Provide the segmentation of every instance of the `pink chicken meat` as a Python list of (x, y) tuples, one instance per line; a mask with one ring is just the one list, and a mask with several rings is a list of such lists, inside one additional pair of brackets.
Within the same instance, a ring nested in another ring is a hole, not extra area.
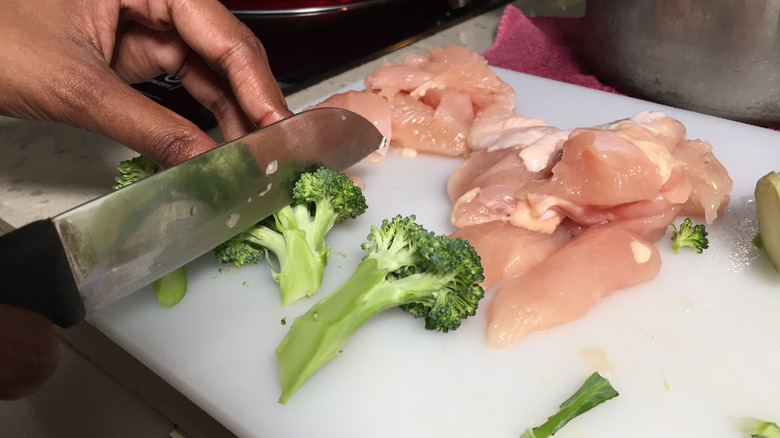
[(399, 64), (386, 63), (372, 71), (364, 80), (365, 90), (336, 94), (316, 106), (336, 106), (359, 113), (374, 123), (389, 140), (390, 146), (415, 150), (419, 152), (449, 156), (469, 155), (470, 151), (467, 140), (472, 126), (478, 119), (491, 115), (514, 112), (515, 91), (495, 74), (481, 55), (456, 45), (433, 48), (425, 54), (407, 54)]
[(726, 171), (713, 155), (709, 143), (686, 139), (686, 130), (680, 122), (661, 113), (642, 112), (631, 118), (592, 128), (578, 128), (566, 131), (547, 126), (540, 120), (515, 115), (493, 116), (474, 123), (469, 140), (474, 153), (452, 173), (448, 182), (448, 193), (453, 203), (451, 221), (459, 229), (455, 234), (470, 240), (482, 258), (486, 273), (485, 287), (500, 284), (488, 311), (487, 342), (495, 347), (520, 341), (528, 332), (547, 328), (581, 317), (594, 302), (615, 290), (635, 285), (654, 278), (660, 268), (660, 259), (652, 243), (660, 239), (680, 212), (703, 217), (710, 224), (728, 203), (732, 183)]
[(616, 290), (642, 283), (655, 278), (661, 268), (661, 260), (657, 249), (649, 242), (618, 226), (606, 225), (590, 228), (576, 238), (569, 241), (543, 261), (524, 274), (506, 281), (490, 304), (487, 313), (488, 323), (486, 335), (487, 344), (494, 347), (501, 347), (517, 342), (530, 332), (549, 328), (585, 315), (592, 304)]
[(660, 258), (654, 244), (681, 213), (702, 218), (709, 225), (728, 204), (733, 182), (706, 141), (687, 139), (684, 124), (659, 112), (640, 112), (632, 117), (598, 126), (563, 129), (547, 125), (543, 120), (516, 114), (514, 104), (517, 93), (489, 67), (483, 56), (452, 44), (406, 56), (397, 64), (386, 62), (364, 78), (365, 89), (337, 94), (316, 106), (337, 106), (357, 112), (373, 122), (388, 139), (390, 146), (432, 154), (466, 157), (449, 178), (446, 190), (453, 204), (450, 220), (458, 230), (453, 234), (470, 241), (481, 256), (486, 278), (483, 286), (496, 296), (488, 307), (487, 343), (497, 347), (520, 341), (528, 332), (549, 328), (584, 315), (593, 303), (612, 292), (653, 279), (660, 268)]

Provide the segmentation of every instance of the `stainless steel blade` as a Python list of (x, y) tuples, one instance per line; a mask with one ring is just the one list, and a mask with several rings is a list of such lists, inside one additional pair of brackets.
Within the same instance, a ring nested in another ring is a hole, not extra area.
[(321, 165), (343, 171), (383, 145), (385, 140), (372, 123), (354, 113), (334, 107), (307, 111), (279, 122), (98, 199), (73, 209), (52, 219), (63, 243), (87, 312), (95, 310), (141, 288), (169, 272), (191, 261), (291, 202), (291, 189), (301, 173)]

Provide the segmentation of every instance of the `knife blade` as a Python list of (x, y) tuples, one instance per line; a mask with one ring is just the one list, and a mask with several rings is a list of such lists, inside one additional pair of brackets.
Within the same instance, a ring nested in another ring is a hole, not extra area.
[(109, 194), (81, 205), (52, 218), (33, 222), (0, 237), (0, 303), (24, 307), (42, 314), (64, 329), (84, 319), (87, 313), (97, 310), (139, 289), (196, 258), (290, 203), (292, 187), (302, 173), (322, 166), (341, 171), (356, 163), (385, 144), (385, 140), (373, 124), (355, 113), (334, 107), (309, 110), (280, 121)]

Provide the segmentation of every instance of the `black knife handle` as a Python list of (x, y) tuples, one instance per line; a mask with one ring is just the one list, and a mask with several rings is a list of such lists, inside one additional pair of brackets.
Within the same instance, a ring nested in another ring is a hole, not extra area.
[(56, 228), (51, 220), (39, 220), (0, 236), (0, 303), (23, 307), (37, 312), (48, 318), (60, 327), (67, 328), (84, 319), (85, 310), (63, 246)]

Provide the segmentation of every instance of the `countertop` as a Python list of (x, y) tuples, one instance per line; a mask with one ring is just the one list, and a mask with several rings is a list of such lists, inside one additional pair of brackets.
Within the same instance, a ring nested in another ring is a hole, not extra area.
[[(227, 431), (87, 323), (83, 323), (74, 328), (61, 331), (63, 342), (63, 365), (40, 392), (25, 400), (0, 403), (0, 435), (36, 437), (79, 436), (147, 436), (230, 436)], [(23, 121), (0, 116), (0, 233), (54, 215), (109, 192), (117, 163), (137, 154), (124, 146), (102, 136), (60, 124)], [(503, 8), (499, 8), (467, 20), (385, 56), (394, 63), (407, 53), (422, 53), (433, 47), (449, 44), (458, 44), (480, 53), (492, 44)], [(376, 59), (289, 96), (287, 100), (291, 110), (321, 100), (344, 87), (359, 81), (382, 61)], [(514, 4), (531, 13), (538, 1), (519, 1)], [(219, 140), (219, 134), (214, 130), (211, 135)]]

